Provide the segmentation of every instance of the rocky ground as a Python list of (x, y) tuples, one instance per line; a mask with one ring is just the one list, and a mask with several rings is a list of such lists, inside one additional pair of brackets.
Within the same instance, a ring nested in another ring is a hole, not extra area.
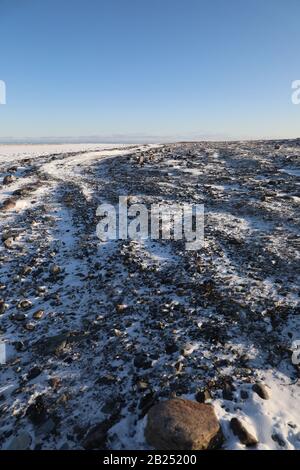
[[(5, 343), (6, 363), (0, 366), (0, 448), (63, 449), (97, 448), (120, 449), (149, 449), (144, 433), (148, 411), (159, 401), (177, 397), (212, 404), (222, 429), (224, 449), (243, 449), (248, 440), (259, 449), (300, 449), (299, 366), (292, 362), (292, 343), (300, 338), (299, 284), (300, 140), (276, 142), (189, 143), (149, 146), (115, 146), (31, 147), (0, 147), (0, 232), (0, 302), (1, 342)], [(130, 203), (183, 202), (205, 204), (205, 246), (199, 251), (186, 251), (184, 241), (116, 241), (101, 243), (96, 235), (96, 207), (103, 202), (117, 204), (121, 195), (130, 195)]]

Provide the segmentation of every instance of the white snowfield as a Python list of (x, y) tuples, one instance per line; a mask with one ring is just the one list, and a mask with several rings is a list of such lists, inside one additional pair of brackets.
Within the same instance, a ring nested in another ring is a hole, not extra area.
[[(13, 208), (0, 211), (0, 234), (11, 233), (0, 242), (0, 279), (1, 339), (8, 353), (7, 363), (0, 365), (0, 448), (78, 449), (83, 447), (84, 437), (93, 426), (106, 420), (112, 420), (103, 444), (112, 449), (149, 449), (143, 434), (147, 419), (142, 403), (178, 396), (194, 400), (197, 390), (210, 386), (213, 404), (225, 437), (224, 449), (246, 450), (230, 427), (230, 419), (239, 418), (249, 432), (258, 438), (257, 450), (300, 449), (300, 396), (299, 367), (291, 360), (292, 342), (300, 339), (299, 299), (299, 226), (299, 170), (296, 159), (300, 154), (299, 147), (289, 143), (274, 156), (274, 144), (261, 143), (144, 145), (84, 144), (0, 145), (0, 183), (10, 174), (14, 177), (8, 184), (0, 184), (0, 206), (12, 199)], [(174, 243), (157, 241), (100, 243), (95, 234), (97, 205), (102, 202), (115, 203), (120, 195), (130, 195), (131, 201), (148, 203), (185, 198), (204, 204), (207, 217), (205, 250), (199, 254), (187, 253)], [(251, 390), (255, 382), (264, 383), (270, 399), (263, 399)], [(232, 378), (232, 399), (223, 398), (221, 384)], [(51, 337), (67, 335), (61, 342), (59, 351), (51, 350)], [(148, 366), (136, 366), (133, 359), (140, 354), (147, 356)], [(165, 344), (176, 344), (173, 353), (165, 352)], [(119, 304), (126, 306), (121, 314), (115, 311)], [(182, 347), (188, 343), (189, 354), (182, 354)], [(21, 306), (24, 300), (29, 302), (26, 308)]]

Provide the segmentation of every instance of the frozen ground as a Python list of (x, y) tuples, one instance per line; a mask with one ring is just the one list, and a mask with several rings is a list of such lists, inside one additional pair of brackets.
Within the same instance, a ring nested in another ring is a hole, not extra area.
[[(155, 146), (75, 145), (0, 146), (0, 181), (11, 174), (13, 178), (0, 186), (1, 211), (0, 216), (0, 333), (7, 350), (7, 363), (0, 366), (0, 448), (75, 449), (86, 446), (86, 434), (96, 424), (104, 436), (99, 447), (114, 449), (147, 449), (143, 434), (147, 411), (157, 400), (177, 396), (194, 399), (199, 390), (207, 389), (223, 428), (226, 449), (244, 449), (228, 427), (231, 417), (239, 417), (259, 439), (258, 449), (300, 449), (299, 366), (292, 362), (292, 342), (300, 339), (299, 283), (299, 263), (300, 141), (282, 141), (279, 149), (275, 142), (221, 143), (187, 143)], [(116, 204), (121, 195), (131, 195), (131, 202), (205, 203), (205, 246), (200, 252), (186, 251), (182, 241), (146, 242), (120, 241), (101, 244), (96, 236), (96, 208), (101, 201)], [(261, 399), (251, 388), (256, 381), (264, 382), (270, 396), (268, 400)]]

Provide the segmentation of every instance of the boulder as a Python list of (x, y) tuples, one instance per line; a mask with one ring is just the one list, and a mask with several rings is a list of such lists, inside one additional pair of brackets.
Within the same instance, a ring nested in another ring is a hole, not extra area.
[(145, 432), (145, 437), (148, 444), (158, 450), (198, 450), (215, 449), (220, 447), (223, 441), (223, 434), (218, 420), (215, 413), (213, 406), (208, 404), (201, 404), (193, 401), (176, 398), (161, 402), (151, 408), (147, 416), (148, 417)]

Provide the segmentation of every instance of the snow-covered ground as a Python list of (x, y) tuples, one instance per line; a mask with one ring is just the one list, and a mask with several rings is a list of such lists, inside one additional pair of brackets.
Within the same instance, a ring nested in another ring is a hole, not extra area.
[[(300, 338), (299, 281), (299, 209), (300, 193), (299, 166), (300, 146), (298, 141), (284, 141), (278, 150), (274, 142), (202, 143), (159, 145), (66, 144), (62, 145), (0, 145), (0, 227), (2, 240), (0, 250), (0, 333), (7, 350), (7, 363), (0, 366), (0, 448), (84, 448), (86, 434), (96, 425), (104, 423), (102, 446), (114, 449), (147, 449), (143, 431), (148, 409), (159, 400), (177, 396), (195, 399), (199, 390), (208, 390), (225, 436), (224, 449), (245, 449), (230, 429), (230, 419), (237, 416), (259, 441), (257, 449), (300, 449), (299, 366), (292, 362), (292, 343)], [(205, 203), (205, 247), (198, 252), (189, 252), (182, 241), (116, 241), (101, 243), (96, 236), (97, 206), (104, 201), (115, 205), (121, 195), (130, 195), (131, 202), (156, 203)], [(263, 382), (270, 398), (263, 400), (252, 389), (255, 382)]]

